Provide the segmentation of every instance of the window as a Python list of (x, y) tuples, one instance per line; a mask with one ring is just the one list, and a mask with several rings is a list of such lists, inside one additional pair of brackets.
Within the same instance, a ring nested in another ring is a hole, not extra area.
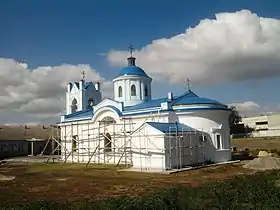
[(256, 129), (256, 131), (267, 131), (269, 129), (267, 128), (258, 128), (260, 129)]
[(72, 137), (72, 152), (77, 152), (77, 143), (78, 137), (79, 136), (75, 135), (73, 136)]
[(71, 105), (71, 113), (75, 113), (77, 110), (77, 102), (76, 98), (74, 98)]
[(259, 125), (267, 125), (268, 123), (268, 121), (260, 121), (262, 122), (257, 122), (254, 124)]
[(131, 96), (136, 96), (136, 89), (135, 85), (132, 85), (131, 88)]
[(122, 97), (122, 88), (123, 87), (119, 86), (118, 91), (118, 97)]
[(104, 151), (107, 152), (111, 152), (112, 150), (112, 142), (111, 142), (112, 140), (111, 135), (109, 133), (105, 133), (107, 134), (104, 136)]
[(204, 135), (200, 136), (199, 135), (199, 140), (202, 142), (206, 142), (207, 140), (206, 136)]
[(217, 134), (216, 137), (217, 144), (217, 148), (218, 150), (222, 149), (221, 135), (219, 134)]
[(148, 88), (145, 84), (144, 92), (144, 96), (147, 97), (148, 95)]
[(116, 123), (116, 122), (112, 117), (108, 116), (106, 117), (104, 117), (101, 121), (103, 125), (108, 125)]
[(90, 98), (88, 101), (88, 108), (92, 108), (93, 105), (94, 107), (94, 102), (93, 98)]

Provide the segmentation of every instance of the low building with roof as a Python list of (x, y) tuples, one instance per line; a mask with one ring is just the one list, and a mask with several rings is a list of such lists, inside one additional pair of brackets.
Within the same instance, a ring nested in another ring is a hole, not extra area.
[(124, 164), (129, 164), (136, 168), (148, 170), (171, 170), (175, 168), (182, 168), (207, 162), (223, 162), (231, 160), (230, 137), (228, 118), (231, 110), (224, 104), (212, 99), (201, 97), (189, 89), (184, 93), (175, 97), (170, 91), (165, 98), (153, 99), (151, 86), (152, 78), (147, 75), (144, 70), (136, 65), (136, 58), (131, 55), (128, 59), (128, 65), (122, 69), (113, 81), (114, 93), (114, 99), (106, 98), (103, 101), (99, 83), (86, 82), (84, 78), (79, 82), (69, 83), (66, 95), (66, 114), (60, 117), (62, 157), (64, 161), (93, 163)]
[[(49, 155), (53, 149), (51, 143), (49, 143), (51, 138), (56, 138), (57, 141), (60, 141), (60, 128), (55, 125), (0, 125), (0, 159), (12, 157), (32, 155), (41, 155), (39, 154)], [(55, 141), (53, 147), (58, 146)]]

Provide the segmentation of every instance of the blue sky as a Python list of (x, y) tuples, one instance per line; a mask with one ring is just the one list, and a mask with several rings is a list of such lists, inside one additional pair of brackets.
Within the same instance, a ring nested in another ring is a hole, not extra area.
[[(267, 17), (280, 19), (280, 2), (275, 0), (203, 0), (189, 1), (185, 0), (171, 1), (147, 0), (139, 1), (120, 0), (116, 1), (108, 0), (82, 1), (50, 0), (46, 1), (32, 0), (26, 1), (14, 0), (0, 2), (0, 23), (1, 27), (0, 40), (0, 57), (14, 59), (20, 62), (27, 62), (30, 68), (35, 68), (39, 66), (52, 66), (64, 64), (89, 64), (105, 78), (110, 80), (117, 74), (118, 68), (110, 66), (105, 56), (100, 56), (100, 53), (106, 53), (111, 49), (126, 50), (129, 44), (139, 49), (157, 39), (164, 37), (168, 38), (184, 32), (187, 28), (196, 26), (200, 20), (207, 18), (214, 18), (215, 13), (224, 12), (233, 12), (243, 9), (248, 9), (262, 17)], [(279, 104), (280, 98), (278, 93), (280, 81), (278, 77), (271, 79), (266, 79), (256, 83), (245, 82), (213, 85), (209, 87), (193, 87), (194, 91), (201, 95), (217, 99), (226, 103), (240, 102), (251, 100), (257, 103), (269, 105)], [(183, 85), (159, 85), (155, 82), (153, 91), (155, 96), (162, 96), (172, 89), (176, 93), (184, 92)]]

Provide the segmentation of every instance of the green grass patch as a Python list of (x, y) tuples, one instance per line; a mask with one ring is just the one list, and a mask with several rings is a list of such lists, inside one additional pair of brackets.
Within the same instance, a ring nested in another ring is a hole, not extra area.
[(3, 209), (53, 209), (103, 209), (101, 210), (112, 209), (114, 210), (119, 209), (131, 209), (135, 210), (139, 209), (158, 209), (162, 210), (167, 209), (280, 209), (280, 190), (276, 183), (280, 180), (280, 171), (271, 171), (267, 172), (258, 173), (241, 177), (240, 176), (226, 181), (218, 182), (202, 185), (196, 188), (192, 188), (184, 186), (175, 186), (168, 189), (161, 190), (153, 194), (142, 197), (130, 197), (126, 196), (111, 198), (106, 198), (98, 200), (85, 200), (73, 203), (61, 203), (45, 201), (27, 202), (20, 205), (6, 204), (2, 202)]

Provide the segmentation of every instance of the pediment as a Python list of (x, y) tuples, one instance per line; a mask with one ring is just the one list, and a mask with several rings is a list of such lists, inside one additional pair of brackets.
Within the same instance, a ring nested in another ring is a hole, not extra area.
[(102, 100), (100, 103), (93, 107), (94, 108), (94, 112), (99, 109), (103, 107), (106, 107), (111, 106), (115, 107), (121, 111), (123, 110), (123, 106), (122, 102), (120, 102), (113, 100), (109, 98), (105, 98), (107, 99)]

